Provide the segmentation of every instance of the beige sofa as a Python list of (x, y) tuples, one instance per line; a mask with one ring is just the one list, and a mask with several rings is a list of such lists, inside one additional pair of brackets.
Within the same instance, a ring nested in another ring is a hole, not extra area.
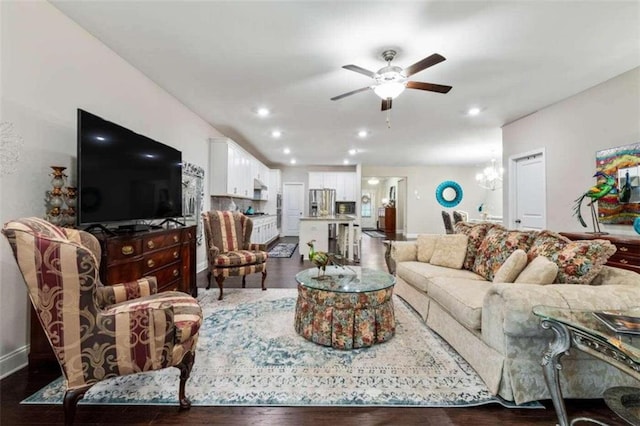
[[(424, 239), (431, 240), (430, 250), (434, 250), (434, 241), (453, 236), (420, 236), (418, 241), (395, 241), (391, 243), (388, 262), (397, 279), (395, 293), (411, 305), (434, 331), (447, 341), (478, 372), (493, 394), (519, 404), (531, 401), (550, 398), (543, 376), (541, 364), (542, 354), (553, 337), (552, 332), (541, 328), (539, 318), (532, 314), (532, 308), (537, 305), (545, 305), (578, 309), (624, 309), (640, 305), (640, 274), (602, 265), (616, 248), (608, 248), (608, 256), (595, 262), (588, 261), (586, 266), (583, 258), (573, 260), (580, 265), (581, 275), (589, 280), (589, 285), (554, 283), (546, 285), (522, 282), (494, 282), (472, 270), (441, 265), (453, 261), (459, 265), (460, 256), (448, 251), (441, 253), (437, 262), (433, 251), (430, 262), (424, 261)], [(562, 358), (561, 385), (564, 396), (570, 398), (600, 398), (605, 389), (617, 385), (637, 386), (637, 382), (607, 364), (577, 350), (572, 350)], [(480, 259), (479, 251), (488, 247), (484, 239), (489, 237), (492, 225), (488, 225), (489, 231), (481, 239), (467, 228), (465, 264), (472, 269), (480, 263), (492, 263), (486, 259)], [(536, 247), (538, 233), (532, 233), (526, 245), (519, 247), (527, 253), (525, 264), (530, 265), (541, 254), (541, 245), (549, 246), (549, 232)], [(515, 250), (513, 240), (492, 242), (509, 253), (494, 256), (503, 258), (500, 263), (505, 264)], [(561, 271), (575, 271), (575, 265), (568, 266), (562, 263), (566, 257), (566, 250), (560, 261), (553, 253), (546, 252), (550, 263), (559, 262)], [(566, 239), (555, 243), (556, 247), (569, 244)], [(492, 277), (501, 265), (494, 263)], [(526, 274), (524, 270), (519, 275), (531, 277), (531, 270)], [(466, 235), (457, 235), (459, 243)], [(562, 273), (554, 274), (554, 282)], [(554, 233), (553, 238), (564, 238)], [(581, 242), (583, 249), (587, 242)]]

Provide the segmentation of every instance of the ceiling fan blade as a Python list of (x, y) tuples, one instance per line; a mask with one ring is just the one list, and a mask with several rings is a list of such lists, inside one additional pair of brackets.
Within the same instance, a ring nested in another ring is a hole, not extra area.
[(406, 85), (407, 88), (423, 90), (441, 93), (448, 93), (452, 88), (452, 86), (442, 85), (430, 83), (410, 81)]
[(419, 61), (408, 67), (404, 69), (405, 75), (408, 77), (425, 69), (432, 66), (437, 64), (447, 59), (436, 53)]
[(332, 101), (340, 100), (341, 99), (348, 96), (361, 92), (371, 89), (370, 88), (368, 85), (367, 87), (365, 87), (348, 92), (331, 98)]
[(381, 111), (385, 111), (391, 109), (392, 105), (392, 98), (386, 98), (388, 99), (383, 99), (382, 102)]
[(363, 74), (374, 79), (375, 73), (373, 72), (365, 69), (356, 65), (346, 65), (342, 67), (342, 68), (356, 72)]

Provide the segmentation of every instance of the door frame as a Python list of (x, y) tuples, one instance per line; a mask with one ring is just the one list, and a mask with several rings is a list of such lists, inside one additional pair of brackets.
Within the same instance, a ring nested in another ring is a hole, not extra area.
[(547, 190), (546, 179), (546, 149), (542, 147), (529, 151), (511, 155), (508, 160), (508, 170), (509, 182), (508, 189), (509, 205), (507, 220), (506, 224), (509, 229), (517, 229), (515, 222), (517, 210), (516, 199), (516, 189), (517, 177), (516, 172), (517, 168), (516, 166), (518, 161), (534, 156), (541, 155), (542, 159), (542, 177), (543, 181), (542, 190), (542, 208), (544, 213), (542, 230), (547, 228), (547, 199), (546, 194)]
[[(285, 212), (286, 200), (287, 191), (285, 191), (285, 186), (300, 186), (302, 190), (301, 205), (300, 211), (302, 212), (301, 217), (304, 216), (305, 210), (306, 199), (305, 194), (305, 182), (283, 182), (282, 187), (282, 221), (282, 236), (289, 236), (284, 232), (288, 229), (287, 225), (288, 225)], [(294, 235), (291, 236), (298, 236), (299, 232)]]

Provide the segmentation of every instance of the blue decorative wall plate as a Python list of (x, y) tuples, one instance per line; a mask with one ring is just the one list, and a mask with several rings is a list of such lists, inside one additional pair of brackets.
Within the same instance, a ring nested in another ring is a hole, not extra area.
[(634, 221), (633, 226), (635, 231), (639, 234), (640, 234), (640, 217), (637, 217)]
[[(461, 202), (463, 195), (463, 191), (461, 186), (457, 182), (453, 181), (443, 181), (436, 189), (436, 199), (440, 205), (447, 208), (451, 208), (457, 206)], [(454, 198), (449, 200), (444, 198), (444, 191), (450, 187), (455, 193)]]

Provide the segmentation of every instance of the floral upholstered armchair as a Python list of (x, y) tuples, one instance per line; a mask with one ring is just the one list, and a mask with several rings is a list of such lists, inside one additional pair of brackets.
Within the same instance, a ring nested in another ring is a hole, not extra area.
[(84, 231), (60, 228), (38, 218), (27, 218), (8, 222), (1, 231), (9, 241), (19, 268), (27, 286), (30, 299), (62, 370), (66, 386), (64, 401), (65, 424), (72, 424), (77, 403), (91, 386), (100, 381), (119, 376), (174, 366), (180, 370), (179, 401), (181, 408), (189, 408), (190, 403), (185, 394), (185, 385), (194, 362), (195, 348), (202, 319), (202, 311), (196, 300), (187, 294), (179, 292), (165, 292), (157, 294), (156, 277), (145, 277), (133, 282), (104, 287), (99, 280), (100, 245), (94, 236)]
[(250, 243), (251, 234), (253, 229), (253, 221), (241, 213), (229, 211), (214, 211), (202, 213), (207, 249), (208, 262), (209, 266), (207, 277), (208, 281), (207, 290), (210, 286), (212, 274), (216, 281), (220, 290), (218, 301), (223, 299), (223, 283), (226, 277), (233, 276), (242, 276), (242, 288), (246, 286), (245, 275), (261, 272), (262, 276), (261, 284), (262, 290), (266, 290), (265, 281), (267, 274), (266, 266), (267, 254), (265, 244)]

